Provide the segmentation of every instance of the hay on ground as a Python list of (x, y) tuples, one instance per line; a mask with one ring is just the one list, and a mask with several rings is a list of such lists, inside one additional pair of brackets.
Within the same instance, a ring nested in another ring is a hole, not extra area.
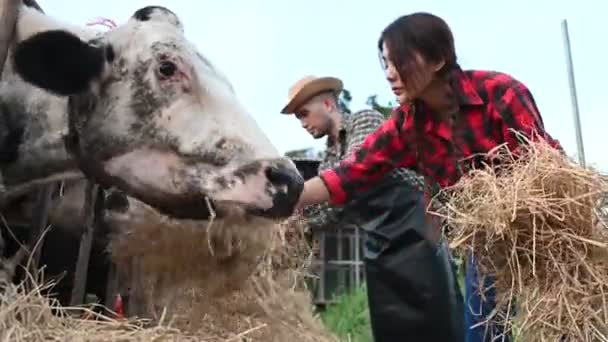
[(602, 223), (601, 206), (608, 193), (608, 179), (594, 170), (581, 167), (543, 141), (533, 143), (528, 140), (529, 145), (520, 152), (521, 158), (515, 158), (504, 145), (488, 153), (496, 167), (476, 169), (441, 194), (448, 200), (433, 204), (440, 208), (433, 213), (446, 219), (449, 226), (448, 235), (452, 246), (460, 254), (472, 253), (479, 264), (479, 271), (495, 278), (498, 307), (502, 313), (488, 319), (505, 324), (513, 329), (516, 336), (523, 341), (607, 341), (608, 327), (608, 268), (607, 255), (608, 241), (605, 217)]
[[(319, 342), (337, 341), (336, 337), (328, 332), (314, 312), (309, 293), (304, 284), (305, 273), (310, 261), (311, 252), (305, 240), (303, 226), (296, 221), (269, 227), (258, 227), (248, 231), (235, 229), (215, 230), (195, 229), (192, 223), (160, 221), (157, 214), (146, 210), (144, 216), (130, 217), (124, 221), (133, 223), (127, 235), (116, 236), (112, 245), (114, 258), (120, 262), (129, 262), (138, 257), (142, 258), (138, 264), (145, 273), (148, 300), (156, 304), (156, 321), (151, 324), (142, 320), (119, 320), (98, 315), (87, 309), (62, 308), (55, 302), (43, 297), (39, 288), (29, 291), (20, 286), (9, 286), (0, 297), (0, 340), (21, 341), (199, 341), (203, 342), (236, 341), (255, 341), (278, 342), (290, 341)], [(146, 245), (128, 243), (130, 238), (140, 242)], [(245, 271), (237, 271), (243, 263)], [(82, 319), (84, 315), (97, 319)], [(175, 281), (168, 281), (172, 276)]]

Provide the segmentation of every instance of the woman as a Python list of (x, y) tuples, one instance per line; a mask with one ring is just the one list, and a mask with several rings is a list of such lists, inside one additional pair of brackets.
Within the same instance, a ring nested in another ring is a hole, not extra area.
[[(530, 139), (544, 139), (558, 149), (560, 144), (547, 133), (532, 95), (524, 84), (504, 73), (478, 70), (464, 71), (458, 65), (451, 29), (440, 17), (426, 13), (415, 13), (398, 18), (382, 32), (378, 45), (385, 74), (400, 105), (389, 119), (375, 132), (369, 135), (356, 153), (349, 159), (306, 182), (298, 207), (329, 201), (337, 205), (345, 204), (357, 194), (370, 188), (388, 172), (396, 167), (414, 168), (427, 179), (426, 199), (434, 195), (438, 189), (455, 184), (469, 167), (480, 164), (482, 158), (474, 155), (487, 152), (504, 142), (515, 155), (521, 142), (512, 130), (518, 131)], [(484, 304), (475, 292), (477, 286), (473, 260), (468, 257), (466, 270), (465, 309), (466, 341), (490, 341), (492, 336), (503, 334), (500, 327), (491, 327), (489, 335), (483, 324), (473, 328), (477, 323), (481, 323), (492, 310), (491, 297)]]

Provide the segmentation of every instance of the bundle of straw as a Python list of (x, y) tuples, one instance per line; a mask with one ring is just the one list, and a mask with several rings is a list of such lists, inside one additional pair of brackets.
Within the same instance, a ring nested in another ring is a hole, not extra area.
[[(519, 340), (530, 342), (537, 341), (608, 341), (608, 263), (606, 257), (608, 249), (608, 232), (602, 212), (608, 190), (608, 178), (594, 170), (583, 168), (543, 141), (528, 142), (519, 153), (520, 157), (516, 159), (504, 145), (487, 154), (487, 160), (494, 160), (494, 166), (473, 170), (453, 186), (444, 190), (437, 198), (445, 198), (440, 202), (434, 202), (433, 207), (440, 208), (432, 213), (443, 217), (451, 229), (447, 232), (452, 247), (461, 255), (474, 255), (480, 273), (494, 277), (498, 313), (487, 319), (504, 324), (512, 329)], [(486, 289), (480, 288), (482, 295)]]

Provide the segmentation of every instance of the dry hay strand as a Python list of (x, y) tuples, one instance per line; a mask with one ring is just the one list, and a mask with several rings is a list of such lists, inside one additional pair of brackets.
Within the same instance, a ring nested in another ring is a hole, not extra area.
[[(501, 323), (513, 329), (515, 335), (525, 341), (608, 341), (608, 264), (606, 260), (608, 241), (605, 217), (602, 212), (608, 190), (608, 182), (606, 176), (589, 168), (583, 168), (544, 142), (528, 142), (520, 152), (521, 158), (515, 158), (504, 145), (487, 154), (495, 168), (484, 167), (473, 170), (453, 186), (444, 190), (434, 201), (433, 206), (440, 209), (432, 213), (445, 218), (450, 229), (447, 233), (452, 247), (461, 255), (474, 254), (480, 272), (494, 277), (498, 313), (487, 319)], [(480, 288), (482, 296), (487, 289)]]
[[(155, 326), (142, 329), (143, 322), (137, 321), (116, 320), (96, 313), (88, 307), (71, 308), (61, 307), (58, 302), (41, 295), (45, 290), (55, 284), (49, 283), (32, 287), (24, 282), (18, 285), (12, 284), (3, 284), (0, 294), (0, 341), (150, 341), (205, 341), (204, 337), (186, 334), (162, 321)], [(28, 284), (36, 284), (37, 280), (32, 277)]]

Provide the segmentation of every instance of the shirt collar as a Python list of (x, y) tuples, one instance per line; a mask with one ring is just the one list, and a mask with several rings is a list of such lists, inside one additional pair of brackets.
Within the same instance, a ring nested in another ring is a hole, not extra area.
[[(341, 127), (339, 128), (337, 141), (338, 146), (345, 143), (345, 140), (347, 135), (350, 130), (350, 119), (349, 121), (350, 116), (344, 112), (340, 112), (340, 113), (342, 117), (341, 122)], [(328, 139), (327, 139), (326, 147), (329, 148), (337, 145), (334, 144), (330, 144), (330, 140)]]

